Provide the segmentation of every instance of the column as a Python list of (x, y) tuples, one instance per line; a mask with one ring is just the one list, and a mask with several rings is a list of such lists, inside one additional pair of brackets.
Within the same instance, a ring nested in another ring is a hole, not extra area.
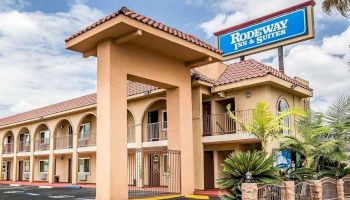
[(315, 200), (320, 200), (324, 199), (322, 197), (322, 184), (320, 180), (313, 180), (312, 182), (314, 183), (315, 195), (314, 193)]
[(287, 200), (295, 200), (295, 185), (294, 181), (285, 181), (284, 184), (285, 182), (286, 190), (286, 196)]
[(220, 168), (219, 157), (219, 152), (217, 151), (213, 151), (214, 168), (214, 182), (215, 188), (219, 188), (219, 186), (215, 180), (219, 179)]
[[(176, 88), (172, 89), (168, 89), (166, 95), (167, 101), (168, 123), (168, 148), (171, 150), (176, 150), (181, 151), (181, 194), (192, 194), (194, 190), (194, 179), (193, 142), (192, 116), (191, 85), (190, 76), (188, 76), (188, 83)], [(188, 73), (190, 72), (188, 69)]]
[(31, 135), (31, 137), (30, 144), (31, 142), (30, 151), (30, 173), (29, 182), (34, 182), (34, 161), (35, 163), (34, 151), (35, 147), (34, 149), (34, 135), (35, 134)]
[(338, 200), (344, 200), (345, 198), (344, 188), (343, 186), (344, 184), (343, 179), (338, 179), (337, 182), (337, 188)]
[(258, 198), (258, 187), (257, 183), (242, 183), (242, 200), (257, 200)]
[(17, 136), (14, 136), (13, 147), (13, 152), (14, 158), (13, 156), (12, 171), (12, 179), (13, 181), (17, 181), (18, 179), (17, 174), (18, 170), (16, 169), (18, 169), (17, 156)]
[(136, 150), (135, 156), (136, 170), (136, 186), (139, 187), (143, 187), (144, 183), (144, 175), (143, 158), (143, 153), (141, 149), (137, 150)]
[(128, 199), (128, 194), (127, 157), (127, 75), (123, 68), (126, 63), (122, 63), (118, 52), (119, 48), (116, 47), (112, 40), (107, 40), (97, 45), (97, 52), (97, 108), (97, 151), (96, 195), (96, 200), (111, 200)]
[(54, 183), (54, 178), (55, 174), (54, 170), (55, 168), (54, 164), (56, 163), (54, 161), (55, 157), (53, 152), (54, 150), (54, 138), (52, 134), (52, 132), (50, 132), (50, 148), (49, 153), (50, 151), (49, 156), (49, 166), (48, 181), (50, 184)]
[(78, 183), (78, 158), (79, 156), (77, 151), (78, 141), (78, 134), (76, 133), (77, 134), (73, 134), (73, 145), (72, 162), (72, 184), (75, 185)]
[(204, 188), (204, 152), (203, 145), (201, 140), (203, 132), (202, 103), (202, 98), (201, 87), (196, 87), (192, 89), (192, 102), (193, 124), (193, 129), (194, 151), (194, 168), (196, 169), (194, 173), (195, 181), (195, 189), (203, 190)]

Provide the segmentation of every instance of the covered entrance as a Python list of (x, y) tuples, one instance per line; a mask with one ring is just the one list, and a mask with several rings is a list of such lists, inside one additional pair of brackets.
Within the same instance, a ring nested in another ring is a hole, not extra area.
[[(167, 126), (168, 149), (180, 152), (181, 188), (180, 193), (187, 194), (194, 192), (193, 137), (188, 133), (192, 133), (192, 115), (191, 110), (192, 106), (191, 91), (191, 68), (222, 60), (221, 52), (213, 47), (192, 36), (168, 27), (163, 24), (134, 12), (126, 8), (122, 8), (116, 12), (74, 35), (66, 40), (66, 48), (82, 53), (84, 57), (97, 56), (97, 120), (99, 125), (97, 129), (97, 148), (99, 152), (97, 156), (97, 173), (96, 180), (97, 192), (96, 199), (128, 199), (127, 154), (127, 81), (136, 82), (166, 90)], [(163, 184), (154, 178), (152, 184)], [(153, 162), (154, 158), (149, 158), (149, 162)], [(117, 129), (119, 134), (114, 134)]]

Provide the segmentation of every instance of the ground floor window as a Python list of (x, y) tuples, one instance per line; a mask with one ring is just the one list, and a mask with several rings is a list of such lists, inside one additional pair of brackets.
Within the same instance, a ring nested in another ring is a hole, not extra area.
[(29, 160), (25, 160), (24, 162), (23, 160), (23, 165), (24, 165), (23, 169), (24, 173), (29, 173), (30, 171), (30, 161)]
[(49, 169), (49, 161), (47, 160), (40, 160), (39, 163), (40, 161), (39, 166), (40, 164), (39, 172), (42, 173), (48, 173)]
[(82, 173), (90, 173), (90, 158), (79, 158), (79, 172)]

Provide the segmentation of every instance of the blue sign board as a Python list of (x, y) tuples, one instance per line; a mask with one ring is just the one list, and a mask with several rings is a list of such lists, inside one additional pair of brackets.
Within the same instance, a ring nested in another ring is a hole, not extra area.
[(283, 151), (277, 151), (275, 155), (275, 161), (274, 166), (276, 166), (281, 169), (287, 170), (288, 169), (293, 166), (292, 165), (291, 152), (286, 150), (281, 150)]
[(295, 11), (291, 12), (285, 14), (253, 25), (218, 36), (219, 49), (223, 51), (223, 56), (226, 56), (249, 50), (260, 47), (275, 43), (296, 37), (308, 34), (307, 25), (307, 13), (306, 8), (302, 8)]

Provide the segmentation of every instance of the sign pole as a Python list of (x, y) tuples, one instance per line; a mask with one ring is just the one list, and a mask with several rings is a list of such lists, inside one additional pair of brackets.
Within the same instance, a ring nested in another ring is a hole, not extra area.
[(240, 61), (245, 61), (245, 56), (240, 56)]
[(283, 46), (279, 46), (278, 49), (278, 55), (279, 67), (279, 71), (283, 73), (284, 73), (284, 59), (283, 50)]

